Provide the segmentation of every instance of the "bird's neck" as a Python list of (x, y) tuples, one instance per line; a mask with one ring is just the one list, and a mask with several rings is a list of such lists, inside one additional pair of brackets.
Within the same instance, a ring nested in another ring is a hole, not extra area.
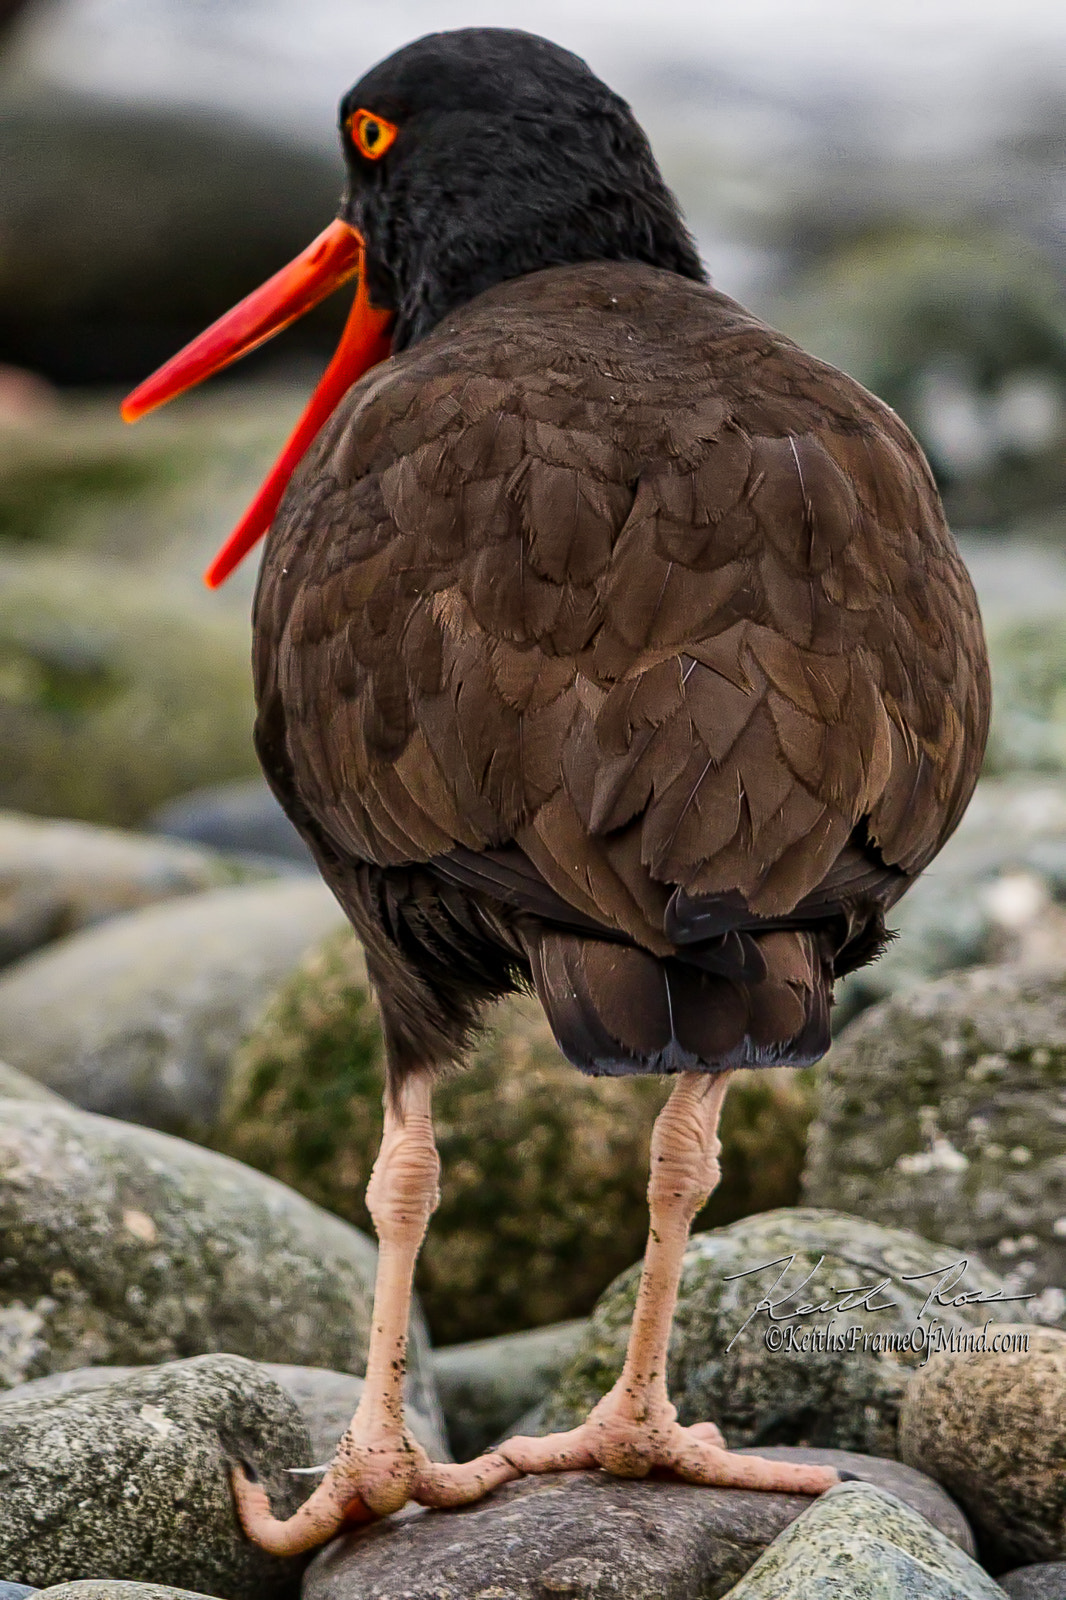
[(462, 217), (444, 210), (432, 214), (420, 228), (407, 231), (397, 225), (376, 230), (372, 214), (362, 225), (368, 249), (368, 282), (373, 303), (396, 309), (393, 351), (404, 349), (428, 335), (442, 320), (475, 297), (498, 284), (550, 267), (601, 261), (638, 261), (705, 283), (708, 277), (672, 196), (661, 181), (658, 185), (631, 188), (574, 203), (550, 194), (540, 205), (526, 193), (492, 213)]

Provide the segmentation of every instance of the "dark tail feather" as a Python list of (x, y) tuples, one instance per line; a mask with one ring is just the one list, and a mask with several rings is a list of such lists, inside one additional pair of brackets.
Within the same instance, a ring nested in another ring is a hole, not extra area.
[(590, 1075), (722, 1070), (738, 1066), (809, 1065), (828, 1050), (832, 976), (830, 959), (817, 933), (776, 931), (754, 937), (759, 959), (738, 951), (737, 969), (731, 974), (706, 970), (686, 959), (659, 958), (635, 947), (540, 928), (525, 937), (535, 985), (559, 1046), (571, 1062)]

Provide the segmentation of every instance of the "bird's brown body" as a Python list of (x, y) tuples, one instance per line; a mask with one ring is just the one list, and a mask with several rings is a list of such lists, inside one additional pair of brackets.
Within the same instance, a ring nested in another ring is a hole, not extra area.
[(290, 490), (270, 533), (255, 610), (257, 746), (269, 779), (365, 942), (395, 1071), (456, 1060), (485, 1001), (531, 973), (563, 1050), (587, 1071), (687, 1070), (814, 1060), (826, 1050), (832, 979), (872, 958), (884, 943), (884, 915), (947, 839), (973, 791), (987, 730), (990, 688), (978, 609), (922, 453), (895, 414), (863, 389), (705, 285), (641, 264), (599, 262), (532, 273), (483, 293), (349, 391)]

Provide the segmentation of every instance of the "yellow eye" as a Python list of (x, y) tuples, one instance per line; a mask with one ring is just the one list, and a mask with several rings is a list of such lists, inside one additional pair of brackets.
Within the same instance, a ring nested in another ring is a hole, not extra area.
[(347, 127), (353, 142), (362, 155), (373, 160), (380, 158), (390, 148), (399, 131), (395, 125), (383, 118), (364, 109), (358, 109), (348, 118)]

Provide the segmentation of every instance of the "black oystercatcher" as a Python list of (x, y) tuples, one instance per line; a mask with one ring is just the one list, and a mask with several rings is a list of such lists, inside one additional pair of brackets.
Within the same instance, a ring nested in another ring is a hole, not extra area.
[[(367, 1194), (381, 1249), (365, 1398), (321, 1485), (291, 1520), (275, 1522), (262, 1489), (237, 1474), (238, 1503), (248, 1533), (275, 1552), (305, 1550), (350, 1523), (418, 1502), (457, 1505), (523, 1472), (595, 1465), (632, 1477), (662, 1466), (693, 1482), (817, 1493), (837, 1480), (833, 1470), (730, 1454), (713, 1424), (680, 1428), (665, 1387), (667, 1344), (689, 1224), (717, 1180), (717, 1119), (732, 1068), (815, 1062), (827, 1049), (833, 979), (874, 958), (885, 940), (884, 915), (951, 834), (973, 790), (985, 740), (990, 694), (979, 612), (920, 449), (892, 410), (713, 289), (631, 111), (573, 55), (529, 34), (489, 28), (430, 35), (376, 66), (342, 101), (340, 121), (350, 183), (338, 219), (307, 252), (143, 385), (126, 405), (134, 418), (268, 337), (348, 276), (358, 277), (356, 303), (335, 359), (271, 480), (207, 576), (217, 584), (270, 525), (255, 607), (256, 746), (268, 779), (364, 942), (389, 1051), (385, 1135)], [(433, 1465), (403, 1426), (402, 1379), (413, 1264), (438, 1192), (430, 1103), (434, 1076), (461, 1059), (488, 1001), (533, 982), (563, 1052), (583, 1072), (676, 1074), (652, 1141), (650, 1241), (623, 1375), (581, 1428), (557, 1438), (514, 1440), (467, 1466)]]

